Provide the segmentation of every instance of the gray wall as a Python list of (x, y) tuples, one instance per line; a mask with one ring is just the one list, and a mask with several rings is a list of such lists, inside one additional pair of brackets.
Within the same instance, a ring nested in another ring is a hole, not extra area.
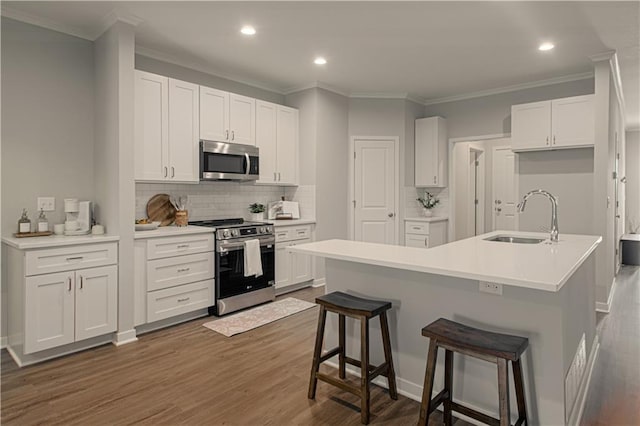
[(635, 233), (640, 233), (640, 130), (626, 132), (626, 184), (625, 188), (626, 196), (626, 214), (627, 222), (625, 232), (630, 232), (636, 229)]
[(284, 96), (280, 94), (223, 78), (170, 63), (137, 54), (135, 57), (135, 68), (140, 70), (158, 74), (193, 83), (259, 99), (280, 104), (284, 104)]
[(2, 17), (2, 175), (2, 235), (9, 235), (16, 231), (17, 223), (22, 208), (27, 208), (31, 221), (36, 222), (37, 196), (51, 196), (56, 198), (56, 211), (46, 213), (51, 225), (64, 221), (63, 198), (71, 197), (91, 200), (93, 195), (94, 103), (93, 78), (93, 44), (88, 41)]
[(300, 185), (316, 185), (316, 150), (317, 134), (318, 94), (316, 89), (309, 89), (289, 95), (285, 99), (286, 105), (299, 109), (299, 181)]

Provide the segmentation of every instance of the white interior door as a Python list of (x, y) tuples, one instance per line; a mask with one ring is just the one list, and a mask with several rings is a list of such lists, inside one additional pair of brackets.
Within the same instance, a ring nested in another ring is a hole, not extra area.
[(517, 226), (516, 221), (516, 203), (515, 166), (515, 155), (508, 146), (507, 147), (495, 148), (493, 152), (493, 168), (492, 172), (493, 192), (493, 230), (515, 230)]
[(354, 240), (390, 244), (396, 244), (396, 193), (395, 144), (393, 140), (377, 140), (355, 139), (354, 144), (355, 153), (354, 164)]

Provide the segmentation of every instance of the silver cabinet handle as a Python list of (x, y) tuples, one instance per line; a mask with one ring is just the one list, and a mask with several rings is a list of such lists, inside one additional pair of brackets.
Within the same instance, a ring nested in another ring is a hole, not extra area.
[(437, 176), (434, 176), (433, 181), (434, 184), (437, 183)]
[(177, 269), (178, 274), (179, 273), (182, 272), (186, 272), (190, 270), (190, 268), (186, 267), (188, 268), (181, 268)]
[(231, 134), (231, 140), (233, 141), (235, 138), (235, 133), (232, 129)]
[(168, 168), (166, 165), (164, 168), (164, 177), (166, 178), (168, 175)]
[(186, 297), (186, 298), (179, 299), (176, 301), (180, 302), (184, 302), (190, 300), (190, 297)]
[(174, 166), (171, 166), (171, 177), (172, 179), (175, 175), (175, 170)]
[(184, 248), (188, 248), (189, 246), (189, 244), (181, 244), (177, 245), (177, 248), (179, 249)]
[(554, 134), (553, 139), (553, 143), (555, 146), (556, 142), (556, 137)]
[(66, 258), (66, 261), (81, 260), (83, 259), (83, 256), (78, 256), (76, 257), (70, 257)]
[(274, 172), (274, 181), (277, 181), (277, 174), (278, 173)]
[(411, 228), (414, 230), (421, 230), (421, 227), (417, 227), (415, 226)]
[(395, 217), (394, 216), (394, 213), (392, 212), (390, 213), (388, 213), (388, 217), (391, 218)]
[(500, 208), (496, 208), (497, 213), (498, 212), (501, 212), (503, 210)]
[(228, 140), (229, 140), (229, 130), (226, 130), (225, 133), (225, 139)]
[(83, 289), (83, 276), (80, 276), (80, 289)]
[(500, 200), (495, 200), (495, 204), (499, 205), (500, 204), (503, 202)]
[(72, 278), (70, 277), (68, 277), (68, 291), (71, 292), (72, 288)]
[(546, 140), (546, 145), (549, 145), (549, 138), (547, 135)]

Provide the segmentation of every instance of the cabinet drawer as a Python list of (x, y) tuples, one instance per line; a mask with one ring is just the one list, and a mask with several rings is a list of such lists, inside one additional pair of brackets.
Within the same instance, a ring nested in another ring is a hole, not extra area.
[(81, 269), (93, 267), (112, 265), (117, 263), (117, 243), (105, 243), (103, 244), (89, 244), (77, 246), (37, 250), (27, 250), (25, 256), (25, 268), (27, 276)]
[(153, 260), (147, 262), (147, 291), (163, 289), (180, 285), (213, 278), (214, 276), (214, 255), (210, 252), (204, 253)]
[(406, 221), (405, 224), (405, 233), (417, 234), (424, 235), (428, 235), (430, 230), (430, 224), (427, 222), (418, 222)]
[(147, 243), (147, 260), (157, 259), (189, 254), (200, 253), (214, 250), (214, 242), (213, 233), (208, 234), (203, 234), (175, 237), (170, 237), (149, 239)]
[(275, 234), (276, 242), (291, 241), (303, 239), (307, 239), (311, 237), (311, 225), (304, 225), (302, 226), (294, 226), (290, 227), (276, 228)]
[(173, 288), (155, 291), (147, 293), (147, 321), (152, 322), (208, 307), (213, 305), (213, 291), (214, 281), (211, 279), (189, 284), (183, 285)]

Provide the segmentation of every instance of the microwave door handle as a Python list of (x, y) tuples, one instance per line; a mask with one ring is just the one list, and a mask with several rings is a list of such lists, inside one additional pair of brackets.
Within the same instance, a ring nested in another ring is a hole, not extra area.
[(245, 176), (249, 177), (248, 176), (250, 173), (251, 164), (250, 157), (248, 153), (244, 153), (244, 154), (246, 161), (246, 169)]

